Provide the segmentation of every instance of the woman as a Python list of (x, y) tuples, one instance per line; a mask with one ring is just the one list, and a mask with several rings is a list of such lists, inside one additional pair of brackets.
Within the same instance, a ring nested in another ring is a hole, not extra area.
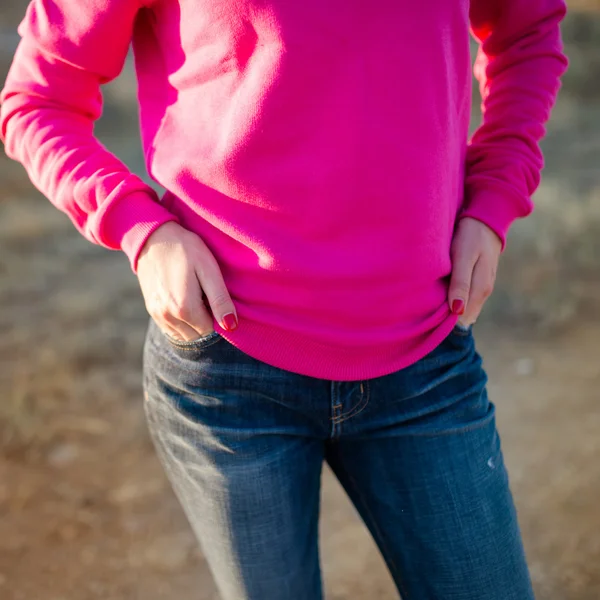
[[(492, 288), (497, 265), (511, 222), (528, 214), (543, 163), (538, 145), (566, 65), (558, 28), (566, 10), (563, 0), (435, 0), (425, 3), (330, 0), (33, 0), (19, 29), (22, 39), (2, 95), (1, 130), (8, 154), (24, 164), (33, 182), (69, 217), (89, 240), (127, 253), (151, 317), (145, 348), (144, 384), (150, 429), (172, 484), (200, 541), (222, 597), (227, 600), (314, 600), (322, 597), (317, 535), (320, 475), (324, 459), (332, 467), (374, 537), (404, 600), (525, 600), (533, 597), (484, 373), (471, 328)], [(135, 50), (144, 151), (149, 174), (168, 191), (162, 199), (94, 139), (93, 124), (101, 112), (100, 86), (120, 74), (131, 39)], [(484, 123), (467, 143), (471, 98), (469, 28), (481, 44), (476, 69), (483, 97)]]

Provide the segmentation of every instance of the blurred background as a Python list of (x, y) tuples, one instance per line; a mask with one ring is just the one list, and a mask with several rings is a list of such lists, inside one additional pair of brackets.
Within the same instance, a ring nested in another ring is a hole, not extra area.
[[(81, 238), (67, 219), (33, 189), (21, 167), (0, 155), (0, 594), (3, 600), (132, 600), (212, 600), (217, 598), (209, 572), (158, 464), (148, 438), (142, 412), (141, 351), (147, 318), (138, 285), (123, 255), (95, 247)], [(600, 159), (600, 0), (569, 0), (570, 14), (564, 25), (564, 37), (571, 64), (543, 146), (547, 164), (534, 215), (514, 227), (500, 269), (497, 288), (477, 328), (479, 346), (490, 375), (490, 393), (495, 404), (538, 600), (598, 600), (600, 596)], [(323, 569), (329, 600), (396, 599), (391, 581), (369, 536), (329, 471), (324, 474), (322, 529)], [(106, 113), (96, 129), (100, 138), (139, 174), (143, 171), (137, 127), (135, 79), (129, 63), (122, 77), (105, 89)], [(4, 0), (0, 7), (0, 80), (4, 80), (17, 41), (16, 26), (25, 12), (26, 0)], [(479, 99), (475, 91), (473, 119), (477, 125)]]

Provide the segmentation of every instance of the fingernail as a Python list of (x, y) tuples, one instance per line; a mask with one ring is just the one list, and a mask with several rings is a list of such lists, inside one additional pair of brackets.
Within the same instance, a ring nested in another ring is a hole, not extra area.
[(233, 313), (229, 313), (223, 317), (222, 322), (223, 320), (223, 327), (228, 331), (232, 331), (236, 329), (238, 325), (238, 321), (236, 315)]
[(457, 315), (463, 315), (465, 311), (465, 304), (463, 300), (461, 299), (456, 299), (452, 302), (452, 306), (451, 308), (453, 313)]

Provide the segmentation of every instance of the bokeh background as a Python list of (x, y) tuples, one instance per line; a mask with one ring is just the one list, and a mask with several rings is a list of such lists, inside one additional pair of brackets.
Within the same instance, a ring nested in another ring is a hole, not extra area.
[[(210, 600), (217, 598), (209, 572), (158, 464), (146, 432), (141, 403), (141, 351), (147, 320), (139, 288), (123, 255), (95, 247), (79, 237), (67, 219), (33, 189), (21, 167), (0, 156), (0, 597), (6, 600), (132, 600)], [(571, 65), (544, 144), (547, 165), (533, 216), (515, 226), (501, 264), (497, 288), (477, 328), (478, 343), (490, 375), (490, 393), (495, 403), (538, 600), (596, 600), (600, 599), (600, 144), (600, 0), (569, 0), (570, 14), (564, 25), (564, 38)], [(329, 600), (396, 598), (380, 556), (338, 485), (327, 470), (323, 478), (322, 557)], [(137, 127), (135, 79), (129, 62), (123, 76), (105, 89), (106, 110), (96, 130), (102, 141), (138, 173), (143, 171)], [(18, 39), (15, 30), (26, 8), (25, 0), (4, 0), (0, 6), (0, 77), (3, 81)], [(474, 126), (478, 121), (478, 96), (474, 91)]]

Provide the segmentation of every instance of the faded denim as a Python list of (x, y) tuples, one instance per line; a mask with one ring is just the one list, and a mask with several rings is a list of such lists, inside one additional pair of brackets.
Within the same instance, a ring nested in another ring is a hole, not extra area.
[(215, 333), (193, 343), (178, 343), (166, 337), (151, 320), (144, 350), (145, 407), (154, 443), (176, 493), (199, 540), (223, 600), (321, 600), (323, 596), (318, 541), (320, 481), (323, 462), (327, 461), (347, 492), (378, 545), (403, 600), (532, 600), (533, 594), (494, 417), (495, 410), (486, 393), (486, 378), (471, 330), (457, 326), (439, 347), (411, 367), (376, 379), (352, 382), (329, 381), (287, 372), (251, 358)]

